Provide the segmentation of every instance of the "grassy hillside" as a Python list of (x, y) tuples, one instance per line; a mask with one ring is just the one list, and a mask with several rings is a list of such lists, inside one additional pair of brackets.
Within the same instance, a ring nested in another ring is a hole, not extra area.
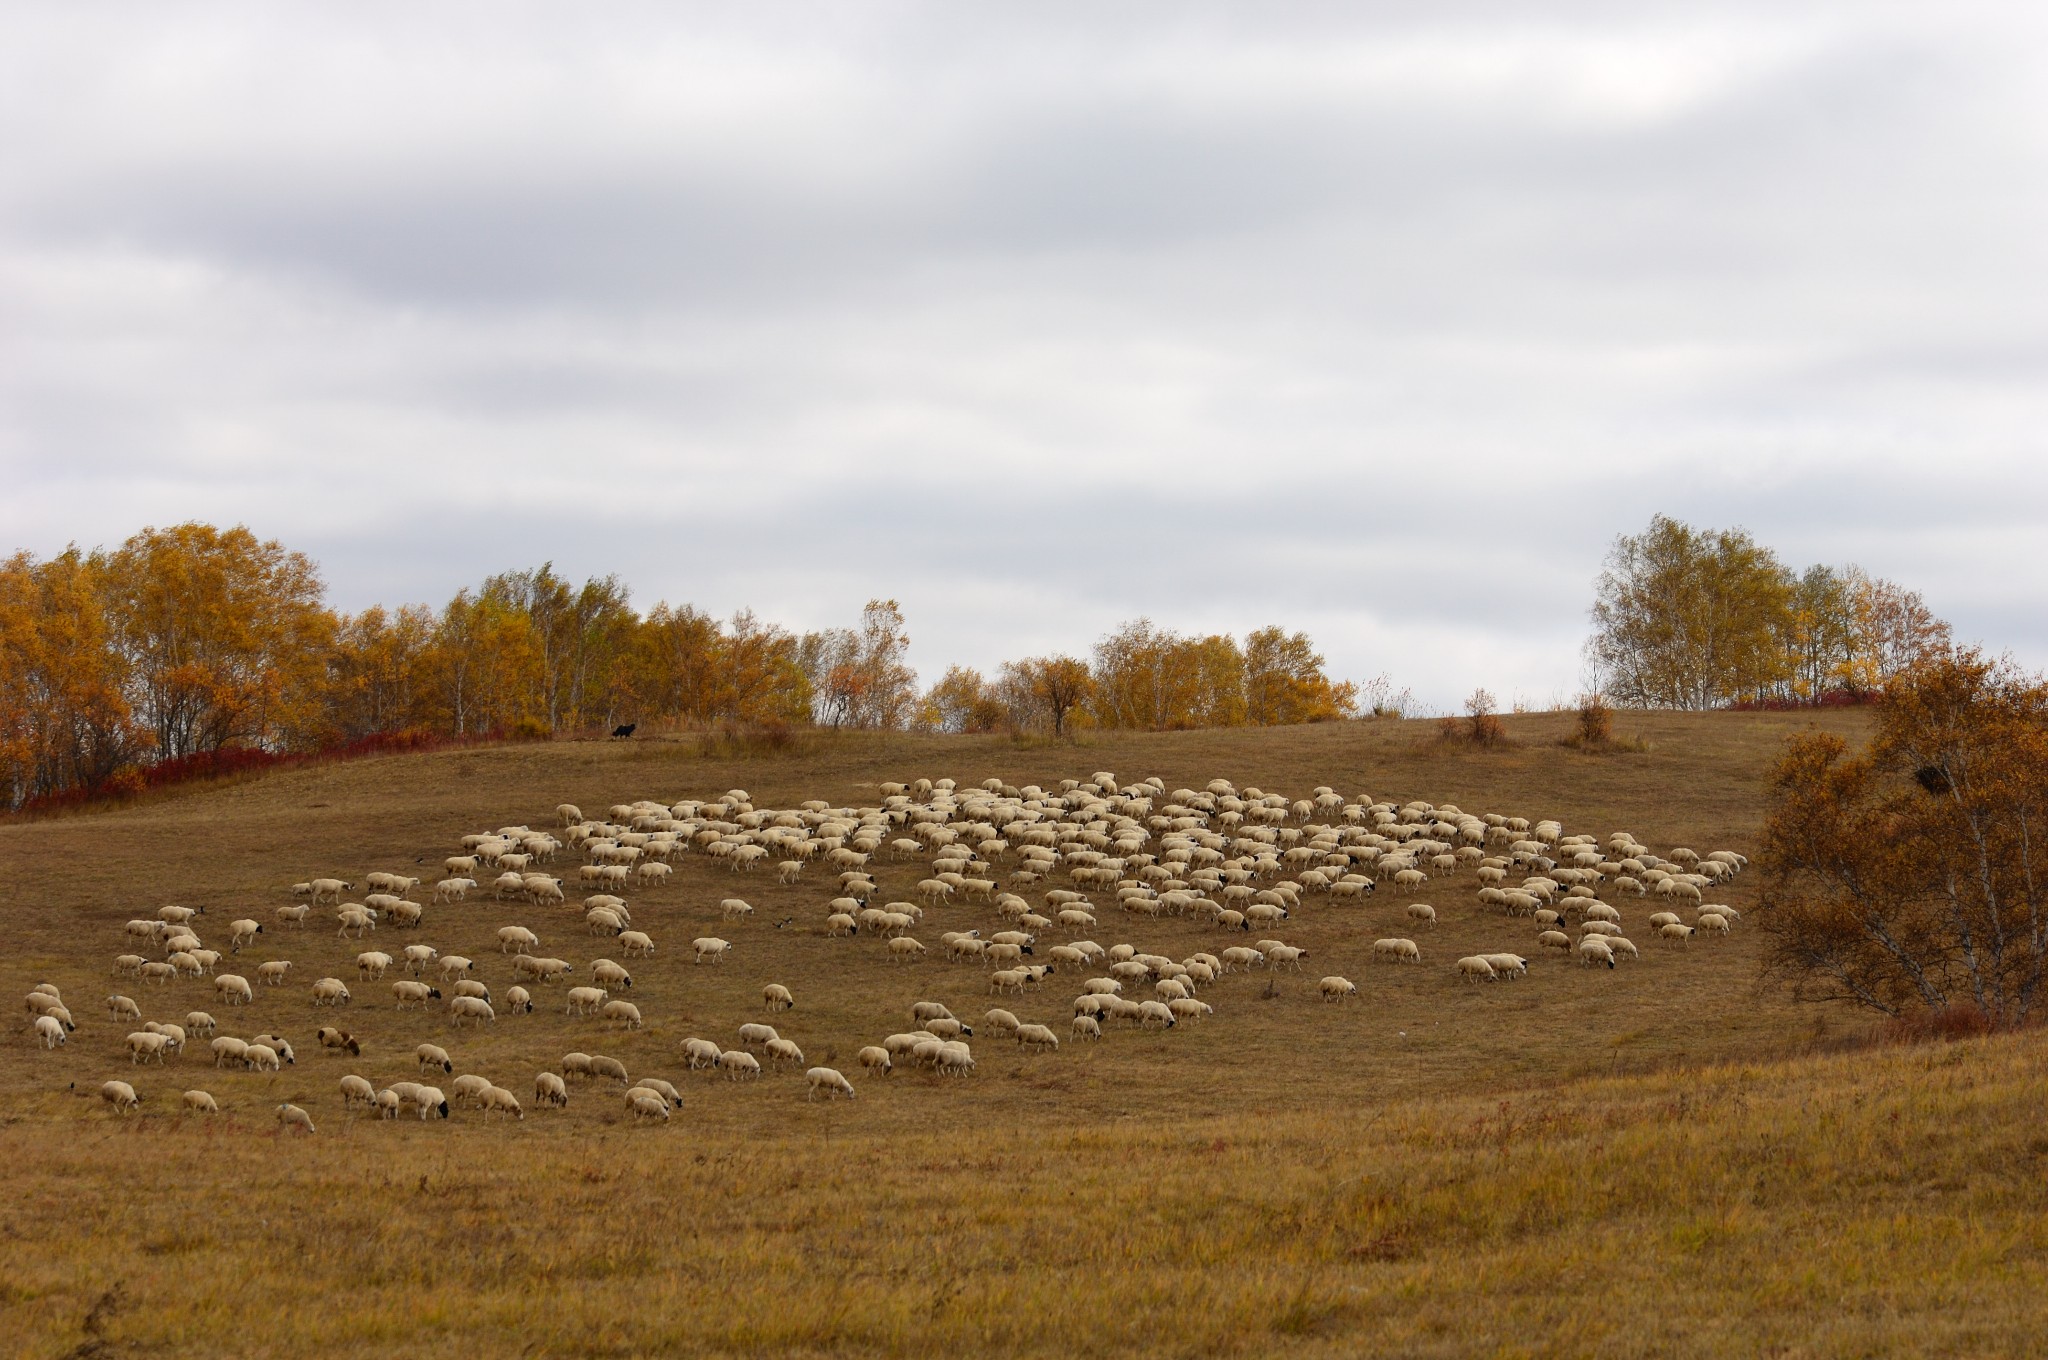
[[(686, 856), (671, 885), (630, 897), (661, 952), (631, 965), (647, 1028), (621, 1034), (548, 1005), (480, 1031), (393, 1007), (388, 986), (356, 981), (355, 952), (421, 940), (474, 957), (494, 990), (512, 981), (494, 929), (524, 923), (580, 968), (611, 948), (583, 933), (579, 911), (480, 901), (430, 909), (422, 930), (358, 942), (270, 921), (290, 882), (323, 873), (430, 872), (464, 832), (548, 819), (554, 807), (750, 790), (758, 805), (873, 803), (878, 781), (924, 775), (1048, 783), (1102, 769), (1197, 786), (1216, 776), (1298, 796), (1317, 786), (1633, 832), (1652, 847), (1753, 848), (1761, 777), (1782, 735), (1815, 720), (1857, 735), (1863, 714), (1625, 718), (1648, 750), (1590, 756), (1558, 747), (1562, 718), (1510, 718), (1510, 750), (1441, 747), (1424, 724), (1100, 737), (1078, 747), (951, 739), (818, 737), (764, 760), (711, 759), (688, 743), (553, 744), (385, 758), (299, 771), (90, 816), (0, 827), (0, 891), (17, 934), (8, 977), (59, 983), (82, 1025), (65, 1050), (44, 1054), (24, 1034), (0, 1056), (0, 1136), (21, 1172), (5, 1288), (31, 1354), (92, 1342), (200, 1353), (226, 1329), (256, 1352), (316, 1345), (440, 1354), (511, 1333), (552, 1353), (781, 1350), (799, 1353), (1355, 1353), (1364, 1338), (1399, 1353), (1997, 1353), (2041, 1321), (2033, 1116), (2042, 1095), (2041, 1049), (2032, 1038), (1828, 1057), (1814, 1043), (1865, 1027), (1859, 1016), (1795, 1005), (1757, 982), (1755, 932), (1669, 949), (1649, 943), (1636, 899), (1618, 903), (1645, 957), (1609, 974), (1543, 956), (1514, 984), (1461, 984), (1449, 962), (1478, 949), (1536, 953), (1531, 925), (1478, 907), (1469, 873), (1354, 908), (1314, 899), (1276, 934), (1311, 951), (1303, 974), (1234, 976), (1202, 991), (1216, 1015), (1166, 1034), (1122, 1030), (1039, 1057), (978, 1034), (975, 1079), (861, 1078), (853, 1050), (909, 1025), (910, 1001), (936, 998), (970, 1020), (992, 1003), (978, 966), (891, 963), (878, 940), (824, 937), (825, 870), (790, 888)], [(569, 1049), (606, 1053), (685, 1088), (685, 1106), (667, 1127), (634, 1127), (612, 1093), (579, 1085), (568, 1111), (506, 1124), (350, 1121), (335, 1087), (345, 1070), (390, 1084), (424, 1038), (521, 1095)], [(266, 935), (228, 967), (292, 959), (292, 983), (230, 1012), (198, 981), (158, 989), (106, 975), (124, 921), (170, 901), (204, 906), (209, 944), (236, 915), (265, 920)], [(777, 1028), (859, 1085), (853, 1103), (807, 1103), (791, 1074), (742, 1085), (680, 1070), (686, 1034), (732, 1043), (771, 980), (799, 997)], [(99, 998), (118, 988), (164, 1020), (204, 1007), (231, 1033), (292, 1035), (300, 1061), (276, 1076), (213, 1070), (202, 1047), (165, 1070), (132, 1067)], [(1108, 908), (1093, 936), (1178, 957), (1233, 941), (1193, 921), (1126, 918)], [(348, 979), (360, 1060), (320, 1055), (306, 987), (324, 973)], [(1059, 976), (1009, 1009), (1064, 1032), (1077, 980)], [(136, 1081), (146, 1113), (117, 1120), (86, 1095), (109, 1075)], [(315, 1113), (318, 1137), (278, 1139), (268, 1110), (288, 1098)], [(1415, 933), (1424, 967), (1374, 965), (1371, 939)], [(916, 934), (996, 924), (987, 906), (937, 908)], [(201, 1126), (175, 1113), (184, 1088), (210, 1089), (228, 1113)], [(711, 932), (736, 942), (728, 964), (693, 967), (686, 941)], [(1322, 973), (1352, 976), (1363, 1001), (1329, 1007), (1313, 994)], [(904, 896), (926, 866), (883, 863), (883, 897)], [(738, 893), (759, 909), (751, 923), (720, 923), (717, 900)], [(1401, 914), (1410, 899), (1437, 905), (1440, 928), (1413, 932)], [(1714, 894), (1747, 910), (1751, 879)]]

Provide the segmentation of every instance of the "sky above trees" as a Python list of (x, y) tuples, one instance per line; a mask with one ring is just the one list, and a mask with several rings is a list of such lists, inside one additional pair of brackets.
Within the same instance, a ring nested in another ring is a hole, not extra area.
[(1746, 528), (1790, 562), (1848, 564), (1919, 589), (1959, 637), (2048, 662), (2047, 579), (2031, 562), (2048, 498), (2043, 409), (2044, 21), (2033, 6), (1780, 3), (1712, 6), (679, 6), (15, 7), (0, 63), (0, 551), (118, 544), (146, 525), (243, 523), (318, 560), (336, 607), (447, 601), (463, 585), (539, 562), (727, 617), (746, 607), (799, 631), (841, 626), (873, 598), (901, 601), (920, 673), (1078, 650), (1138, 616), (1192, 636), (1245, 635), (1277, 618), (1312, 635), (1337, 677), (1393, 677), (1442, 709), (1476, 686), (1539, 703), (1577, 691), (1592, 587), (1611, 542), (1657, 515)]

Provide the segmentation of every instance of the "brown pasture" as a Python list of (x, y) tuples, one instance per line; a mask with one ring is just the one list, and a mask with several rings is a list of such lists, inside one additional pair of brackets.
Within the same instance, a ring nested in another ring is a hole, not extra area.
[[(11, 906), (10, 994), (55, 981), (80, 1023), (66, 1048), (46, 1054), (24, 1032), (0, 1054), (0, 1134), (24, 1174), (7, 1246), (9, 1309), (46, 1352), (84, 1341), (202, 1351), (200, 1317), (265, 1352), (322, 1343), (441, 1354), (486, 1338), (560, 1354), (775, 1351), (812, 1354), (1349, 1352), (1369, 1328), (1416, 1354), (1713, 1351), (1716, 1285), (1643, 1329), (1604, 1323), (1551, 1341), (1506, 1323), (1561, 1325), (1584, 1282), (1554, 1279), (1545, 1298), (1514, 1242), (1637, 1282), (1767, 1243), (1795, 1188), (1741, 1220), (1724, 1173), (1676, 1198), (1668, 1225), (1636, 1171), (1607, 1214), (1570, 1195), (1572, 1163), (1544, 1170), (1530, 1148), (1608, 1166), (1629, 1144), (1653, 1166), (1682, 1166), (1689, 1139), (1781, 1134), (1821, 1158), (1795, 1112), (1802, 1081), (1847, 1112), (1858, 1059), (1799, 1056), (1864, 1021), (1759, 983), (1756, 931), (1666, 947), (1641, 928), (1650, 900), (1617, 901), (1642, 962), (1596, 971), (1536, 949), (1532, 923), (1479, 907), (1470, 871), (1348, 907), (1317, 896), (1272, 935), (1310, 950), (1302, 972), (1237, 974), (1201, 991), (1215, 1016), (1162, 1034), (1112, 1027), (1099, 1045), (1064, 1041), (1079, 978), (1060, 973), (1023, 998), (991, 999), (986, 969), (941, 960), (941, 930), (1002, 927), (986, 904), (934, 907), (916, 933), (933, 952), (906, 967), (875, 938), (823, 935), (831, 872), (814, 862), (795, 886), (685, 855), (667, 886), (624, 894), (658, 955), (629, 961), (570, 909), (490, 900), (427, 907), (423, 926), (340, 940), (327, 907), (296, 931), (272, 919), (295, 880), (390, 870), (433, 879), (462, 834), (648, 797), (669, 801), (746, 787), (757, 806), (872, 804), (880, 780), (946, 776), (1050, 785), (1100, 769), (1198, 787), (1216, 776), (1299, 797), (1315, 787), (1630, 831), (1652, 848), (1755, 849), (1763, 775), (1781, 737), (1815, 722), (1860, 736), (1863, 714), (1625, 716), (1646, 749), (1589, 754), (1560, 747), (1566, 717), (1514, 716), (1505, 750), (1441, 744), (1426, 724), (1349, 724), (1266, 732), (1090, 735), (1077, 744), (819, 734), (758, 760), (706, 756), (692, 740), (524, 745), (372, 759), (275, 775), (88, 815), (0, 826), (0, 898)], [(534, 987), (537, 1011), (458, 1030), (441, 1011), (396, 1011), (388, 983), (358, 981), (354, 955), (420, 941), (474, 958), (496, 1001), (513, 979), (495, 929), (525, 924), (584, 981), (598, 956), (627, 963), (646, 1028), (628, 1032), (561, 1013), (562, 984)], [(205, 907), (198, 933), (220, 948), (230, 919), (255, 916), (265, 932), (221, 971), (291, 959), (289, 984), (227, 1008), (203, 980), (156, 986), (108, 975), (124, 921), (169, 902)], [(864, 1077), (854, 1051), (912, 1025), (910, 1003), (928, 998), (973, 1023), (993, 1004), (1055, 1027), (1062, 1048), (1040, 1055), (977, 1031), (974, 1078)], [(356, 1071), (380, 1087), (417, 1074), (411, 1049), (425, 1040), (521, 1097), (524, 1121), (385, 1122), (342, 1114), (337, 1078)], [(210, 1010), (229, 1034), (284, 1033), (298, 1058), (279, 1075), (215, 1071), (200, 1040), (165, 1068), (133, 1066), (100, 998), (118, 990), (164, 1021)], [(764, 1020), (857, 1085), (855, 1101), (806, 1101), (800, 1066), (742, 1084), (684, 1070), (677, 1045), (694, 1034), (733, 1048), (744, 1021)], [(635, 1125), (612, 1086), (577, 1083), (565, 1113), (533, 1109), (533, 1077), (572, 1050), (607, 1054), (684, 1089), (684, 1105), (665, 1127)], [(1250, 940), (1185, 920), (1126, 918), (1100, 897), (1095, 939), (1179, 957)], [(1462, 954), (1529, 954), (1526, 980), (1468, 985), (1449, 966)], [(89, 1095), (110, 1076), (139, 1086), (142, 1114), (118, 1118)], [(882, 856), (879, 901), (907, 897), (927, 866)], [(1494, 1288), (1490, 1322), (1461, 1336), (1453, 1294)], [(1417, 938), (1422, 967), (1375, 963), (1369, 945), (1383, 934)], [(288, 1099), (314, 1114), (317, 1136), (281, 1138), (269, 1112)], [(312, 1039), (323, 1022), (352, 1030), (363, 1057), (329, 1056)], [(1467, 1212), (1442, 1196), (1498, 1177), (1501, 1204)], [(710, 933), (737, 946), (723, 965), (693, 965), (687, 942)], [(197, 1086), (220, 1099), (218, 1121), (180, 1115), (177, 1092)], [(349, 983), (352, 1005), (313, 1008), (309, 984), (327, 974)], [(1331, 972), (1359, 983), (1359, 1001), (1323, 1004), (1314, 984)], [(795, 992), (796, 1009), (770, 1017), (759, 994), (772, 981)], [(1719, 1090), (1675, 1129), (1654, 1110)], [(1430, 901), (1441, 924), (1416, 930), (1401, 908)], [(1711, 895), (1750, 911), (1753, 877)], [(719, 918), (728, 895), (757, 908), (743, 924)], [(1731, 1126), (1738, 1092), (1775, 1091)], [(555, 863), (577, 901), (572, 853)]]

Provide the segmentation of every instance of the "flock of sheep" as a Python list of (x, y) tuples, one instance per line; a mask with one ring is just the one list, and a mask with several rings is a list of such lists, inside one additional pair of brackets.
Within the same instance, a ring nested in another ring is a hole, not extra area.
[[(564, 803), (553, 827), (509, 826), (465, 836), (437, 882), (380, 871), (355, 881), (320, 877), (296, 884), (271, 919), (228, 922), (225, 954), (201, 941), (202, 907), (170, 906), (126, 923), (112, 970), (146, 997), (202, 985), (225, 1011), (247, 1007), (260, 989), (294, 988), (292, 961), (279, 958), (236, 969), (242, 951), (324, 920), (340, 939), (392, 941), (354, 955), (355, 987), (387, 985), (395, 1008), (458, 1031), (551, 1005), (625, 1031), (644, 1027), (628, 963), (600, 956), (581, 966), (541, 953), (541, 935), (522, 923), (496, 927), (497, 963), (512, 980), (496, 994), (479, 976), (480, 960), (393, 938), (423, 929), (429, 912), (552, 907), (627, 960), (655, 960), (658, 941), (635, 923), (624, 893), (663, 890), (686, 862), (736, 881), (769, 871), (784, 885), (824, 878), (816, 930), (831, 938), (880, 941), (880, 959), (910, 967), (932, 959), (985, 970), (992, 999), (1030, 999), (1055, 979), (1079, 978), (1065, 1040), (1094, 1043), (1117, 1024), (1162, 1031), (1205, 1020), (1226, 977), (1258, 970), (1302, 972), (1309, 951), (1278, 934), (1317, 899), (1335, 905), (1471, 873), (1478, 906), (1534, 928), (1536, 946), (1609, 970), (1641, 957), (1610, 897), (1657, 899), (1645, 923), (1667, 946), (1733, 930), (1740, 913), (1704, 898), (1747, 864), (1735, 851), (1653, 853), (1628, 833), (1567, 836), (1560, 824), (1430, 805), (1347, 800), (1327, 787), (1300, 801), (1215, 779), (1204, 789), (1168, 789), (1156, 778), (1125, 786), (1102, 772), (1051, 791), (993, 781), (963, 791), (950, 779), (883, 785), (873, 807), (759, 808), (738, 788), (714, 799), (619, 804), (598, 820)], [(970, 1038), (1011, 1040), (1024, 1052), (1057, 1053), (1063, 1035), (999, 1006), (965, 1020), (937, 1000), (908, 1004), (910, 1027), (858, 1048), (858, 1067), (877, 1078), (905, 1065), (950, 1078), (976, 1071)], [(518, 1121), (530, 1108), (514, 1090), (456, 1068), (446, 1048), (426, 1040), (410, 1054), (419, 1079), (380, 1086), (353, 1072), (339, 1080), (342, 1111), (446, 1119), (459, 1106)], [(131, 1066), (165, 1065), (203, 1038), (216, 1069), (276, 1073), (297, 1058), (284, 1035), (229, 1036), (207, 1010), (187, 1010), (177, 1021), (145, 1019), (142, 1002), (118, 991), (103, 1002), (111, 1021), (135, 1024), (124, 1042)], [(813, 1064), (769, 1023), (738, 1024), (733, 1047), (693, 1035), (677, 1048), (682, 1067), (747, 1082), (771, 1071), (801, 1072), (806, 1098), (856, 1095), (840, 1070)], [(532, 1079), (532, 1109), (566, 1109), (573, 1084), (610, 1083), (631, 1118), (666, 1122), (681, 1101), (677, 1087), (606, 1056), (573, 1051)], [(1272, 936), (1174, 957), (1090, 939), (1110, 910), (1137, 928), (1173, 916), (1231, 936), (1271, 930)], [(24, 1003), (36, 1041), (54, 1051), (78, 1028), (56, 985), (40, 983)], [(1492, 982), (1526, 976), (1530, 958), (1508, 950), (1459, 957), (1449, 968), (1458, 980)], [(311, 1006), (338, 1020), (355, 999), (347, 978), (325, 975), (303, 984)], [(1425, 953), (1413, 937), (1374, 940), (1374, 959), (1420, 966)], [(310, 1031), (320, 1051), (360, 1058), (356, 1036), (333, 1022)], [(723, 965), (736, 945), (708, 934), (688, 942), (693, 965)], [(719, 901), (720, 928), (748, 931), (755, 909), (737, 894)], [(144, 1100), (131, 1081), (107, 1080), (99, 1096), (123, 1115)], [(886, 901), (876, 875), (914, 864), (915, 889)], [(1320, 977), (1316, 995), (1337, 1005), (1361, 993), (1348, 977)], [(284, 1130), (316, 1132), (310, 1113), (288, 1102), (275, 1108)], [(760, 992), (770, 1016), (798, 1004), (790, 988), (771, 981)], [(1421, 932), (1437, 925), (1436, 907), (1414, 901), (1402, 917)], [(220, 1112), (211, 1092), (192, 1088), (180, 1100), (192, 1114)], [(959, 928), (926, 935), (937, 911)]]

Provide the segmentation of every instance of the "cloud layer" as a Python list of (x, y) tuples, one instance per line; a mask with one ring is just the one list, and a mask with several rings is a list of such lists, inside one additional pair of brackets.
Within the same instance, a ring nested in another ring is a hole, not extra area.
[(1574, 690), (1591, 581), (1608, 542), (1658, 513), (1749, 528), (1795, 563), (1849, 560), (1921, 588), (1963, 635), (2048, 663), (2048, 577), (2032, 567), (2048, 488), (2048, 332), (2038, 294), (2048, 240), (2042, 25), (2022, 6), (1516, 6), (606, 6), (17, 8), (0, 63), (0, 531), (42, 553), (188, 517), (243, 522), (317, 556), (341, 606), (440, 598), (489, 571), (551, 559), (571, 574), (621, 573), (638, 598), (755, 609), (799, 628), (848, 621), (870, 595), (902, 600), (923, 671), (1089, 643), (1139, 613), (1187, 630), (1305, 626), (1343, 674), (1389, 673), (1443, 707), (1476, 684), (1539, 701)]

